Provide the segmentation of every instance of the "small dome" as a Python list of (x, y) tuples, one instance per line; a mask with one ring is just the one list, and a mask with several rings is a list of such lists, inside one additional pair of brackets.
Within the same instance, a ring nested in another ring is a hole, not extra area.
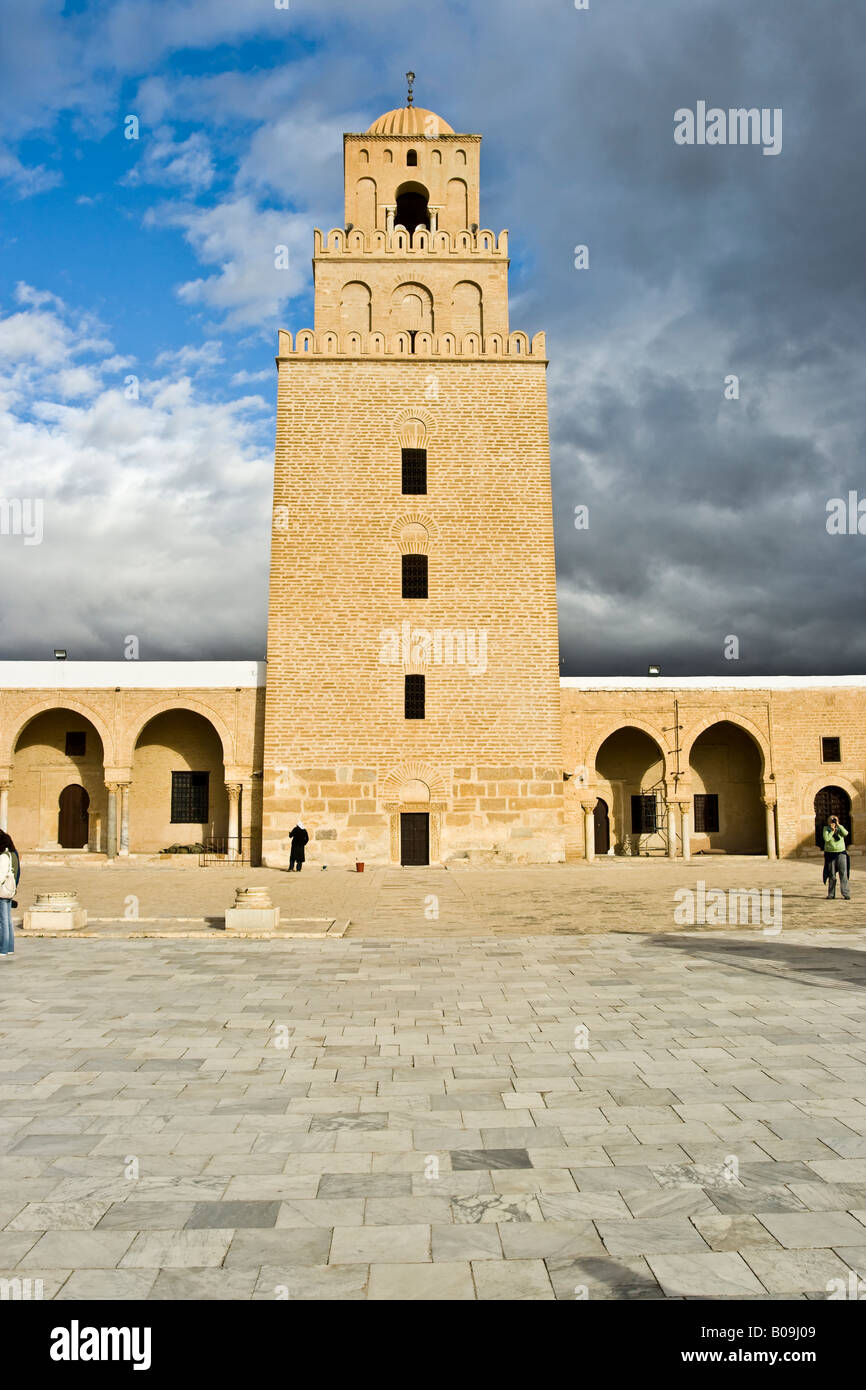
[(390, 111), (382, 115), (369, 127), (368, 134), (387, 135), (432, 136), (454, 134), (453, 128), (434, 112), (415, 106), (409, 106)]

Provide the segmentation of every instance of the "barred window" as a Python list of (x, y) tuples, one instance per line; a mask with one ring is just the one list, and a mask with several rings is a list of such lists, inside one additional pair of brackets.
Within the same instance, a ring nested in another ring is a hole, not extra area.
[(428, 599), (428, 557), (424, 555), (411, 554), (402, 556), (402, 598), (415, 598)]
[(631, 799), (632, 813), (632, 834), (639, 834), (654, 833), (657, 829), (656, 806), (656, 799), (654, 795), (633, 795)]
[(719, 833), (719, 799), (717, 794), (695, 794), (694, 799), (694, 827), (696, 832), (703, 833)]
[(68, 756), (84, 756), (86, 753), (86, 731), (67, 731), (65, 735), (65, 754)]
[(209, 820), (209, 772), (172, 772), (171, 811), (171, 822), (204, 824)]
[(423, 448), (402, 448), (402, 493), (412, 495), (422, 495), (427, 493), (427, 450)]
[(822, 737), (822, 762), (841, 762), (841, 745), (839, 737)]
[(405, 675), (404, 708), (404, 715), (406, 719), (425, 719), (425, 689), (426, 679), (423, 674)]

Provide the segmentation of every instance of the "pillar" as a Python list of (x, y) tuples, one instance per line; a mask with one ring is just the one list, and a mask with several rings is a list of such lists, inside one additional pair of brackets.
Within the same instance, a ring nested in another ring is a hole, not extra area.
[(679, 802), (681, 818), (682, 857), (684, 861), (690, 860), (690, 824), (691, 802), (687, 800)]
[(668, 845), (667, 853), (668, 857), (672, 859), (676, 858), (677, 846), (676, 807), (674, 802), (668, 802), (667, 809), (667, 823)]
[(129, 799), (130, 783), (121, 783), (120, 788), (120, 834), (119, 855), (125, 857), (129, 855)]
[(429, 208), (430, 228), (431, 234), (436, 232), (438, 229), (438, 222), (439, 208)]
[(585, 858), (587, 862), (593, 862), (595, 857), (594, 818), (595, 801), (582, 801), (581, 803), (584, 814), (584, 826)]
[(386, 217), (386, 232), (390, 235), (394, 231), (396, 207), (386, 207), (385, 211)]
[(117, 784), (111, 783), (107, 785), (108, 796), (106, 840), (105, 851), (109, 859), (113, 859), (116, 855), (117, 847)]
[(8, 831), (8, 796), (10, 783), (5, 781), (0, 784), (0, 828), (4, 831)]
[(239, 800), (241, 787), (240, 783), (225, 783), (229, 801), (228, 836), (228, 858), (232, 861), (237, 859), (238, 855), (239, 823)]
[(775, 800), (763, 798), (766, 817), (766, 833), (767, 855), (769, 860), (777, 859), (775, 812), (776, 804)]

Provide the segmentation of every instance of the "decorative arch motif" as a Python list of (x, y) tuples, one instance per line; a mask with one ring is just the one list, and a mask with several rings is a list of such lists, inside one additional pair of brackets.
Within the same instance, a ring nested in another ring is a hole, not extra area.
[(440, 771), (422, 760), (408, 760), (391, 769), (384, 777), (382, 783), (382, 799), (386, 804), (401, 805), (400, 791), (405, 784), (420, 781), (428, 787), (430, 802), (444, 803), (448, 795), (447, 783)]
[(131, 767), (137, 743), (147, 724), (160, 715), (172, 711), (187, 711), (200, 715), (211, 724), (220, 740), (223, 752), (223, 760), (226, 767), (234, 767), (237, 763), (234, 740), (231, 733), (222, 717), (202, 702), (184, 697), (162, 700), (152, 706), (140, 716), (135, 731), (127, 736), (123, 750), (124, 754), (123, 764)]
[(710, 728), (723, 723), (730, 723), (739, 727), (753, 739), (761, 756), (761, 775), (765, 780), (773, 770), (768, 738), (752, 721), (744, 716), (723, 709), (720, 713), (706, 717), (685, 734), (683, 742), (682, 757), (684, 769), (690, 765), (694, 745), (699, 737)]
[(422, 407), (410, 407), (400, 412), (393, 420), (392, 427), (402, 447), (409, 448), (421, 448), (425, 447), (427, 439), (432, 432), (432, 417), (429, 412)]
[(621, 722), (618, 722), (597, 737), (589, 749), (586, 760), (589, 784), (594, 784), (598, 776), (596, 765), (599, 751), (605, 742), (615, 734), (631, 729), (636, 729), (648, 735), (656, 744), (663, 760), (665, 782), (672, 781), (675, 769), (671, 764), (672, 755), (662, 731), (642, 719), (630, 716)]
[(88, 706), (76, 700), (61, 698), (53, 695), (38, 701), (37, 706), (21, 716), (19, 721), (9, 736), (8, 743), (4, 740), (0, 757), (0, 765), (11, 766), (18, 741), (28, 725), (41, 715), (46, 713), (68, 711), (76, 713), (89, 721), (97, 731), (102, 742), (104, 766), (111, 766), (116, 764), (114, 740), (103, 718)]

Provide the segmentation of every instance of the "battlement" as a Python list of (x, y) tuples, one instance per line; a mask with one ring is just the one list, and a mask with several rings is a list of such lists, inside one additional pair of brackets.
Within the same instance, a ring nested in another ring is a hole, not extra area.
[(293, 340), (292, 334), (285, 330), (279, 330), (277, 363), (284, 359), (309, 357), (324, 358), (383, 358), (406, 357), (449, 360), (506, 360), (512, 362), (546, 363), (546, 338), (542, 331), (531, 338), (524, 332), (483, 335), (471, 333), (460, 336), (452, 333), (434, 334), (419, 331), (413, 335), (405, 331), (389, 334), (379, 332), (338, 334), (330, 331), (318, 333), (308, 329), (299, 331)]
[(314, 231), (314, 258), (330, 256), (369, 256), (373, 258), (416, 254), (420, 256), (446, 255), (458, 258), (469, 256), (508, 258), (508, 230), (503, 230), (497, 238), (491, 229), (465, 230), (454, 235), (444, 230), (431, 231), (421, 227), (412, 234), (404, 230), (365, 232), (357, 227), (348, 232), (340, 228), (331, 229), (326, 235), (318, 227)]

